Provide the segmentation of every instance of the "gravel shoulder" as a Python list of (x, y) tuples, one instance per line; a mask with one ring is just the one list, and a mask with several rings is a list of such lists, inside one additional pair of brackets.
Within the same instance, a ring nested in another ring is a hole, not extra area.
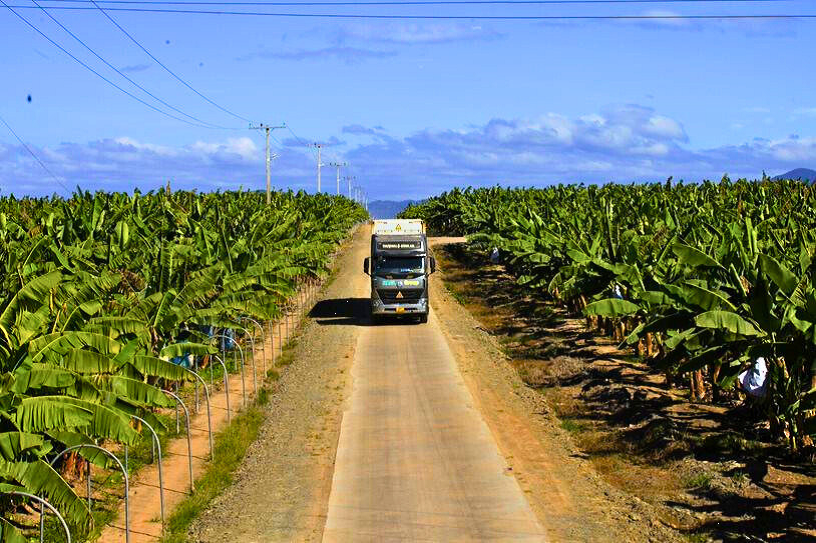
[[(351, 385), (350, 368), (358, 331), (355, 325), (343, 325), (343, 318), (319, 320), (308, 319), (291, 352), (291, 364), (279, 369), (281, 376), (266, 407), (267, 417), (256, 441), (250, 448), (229, 489), (214, 501), (192, 528), (190, 540), (201, 542), (239, 541), (243, 543), (286, 541), (321, 541), (325, 520), (344, 401)], [(360, 265), (365, 255), (367, 229), (361, 228), (345, 246), (335, 265), (336, 275), (331, 283), (323, 289), (321, 300), (312, 311), (312, 317), (348, 310), (335, 305), (348, 297), (348, 286), (360, 273)]]

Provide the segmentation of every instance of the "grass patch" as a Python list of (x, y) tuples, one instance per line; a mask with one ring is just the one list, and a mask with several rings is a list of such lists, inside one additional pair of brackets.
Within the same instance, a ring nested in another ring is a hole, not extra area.
[(699, 473), (694, 473), (682, 479), (682, 485), (689, 489), (701, 489), (706, 490), (711, 488), (713, 478), (711, 474), (703, 472)]
[(291, 365), (294, 361), (294, 357), (291, 351), (284, 350), (283, 355), (279, 356), (276, 362), (276, 367), (285, 367)]
[(700, 452), (706, 453), (718, 456), (728, 455), (732, 456), (747, 455), (754, 456), (762, 453), (767, 447), (761, 442), (745, 438), (730, 432), (723, 434), (712, 434), (705, 436), (701, 439), (694, 440)]
[(265, 387), (260, 390), (256, 402), (232, 419), (232, 423), (215, 437), (215, 454), (217, 462), (209, 465), (203, 476), (196, 481), (196, 492), (181, 502), (169, 518), (166, 534), (161, 541), (165, 543), (181, 543), (187, 541), (187, 532), (193, 522), (215, 497), (232, 483), (234, 473), (244, 457), (249, 446), (255, 441), (266, 415), (263, 405), (269, 400), (269, 390)]
[(742, 471), (738, 470), (730, 475), (732, 481), (736, 486), (740, 487), (745, 485), (749, 483), (749, 478), (747, 474)]
[(275, 362), (276, 367), (285, 367), (291, 365), (294, 361), (294, 350), (298, 344), (298, 340), (297, 337), (292, 337), (284, 346), (283, 353), (279, 356)]
[(693, 533), (688, 533), (684, 534), (685, 539), (691, 543), (706, 543), (712, 540), (708, 532), (695, 532)]
[(585, 432), (587, 429), (587, 425), (572, 419), (562, 419), (560, 423), (561, 428), (572, 434)]
[(465, 306), (467, 302), (466, 298), (456, 290), (448, 286), (447, 290), (451, 297), (460, 305)]

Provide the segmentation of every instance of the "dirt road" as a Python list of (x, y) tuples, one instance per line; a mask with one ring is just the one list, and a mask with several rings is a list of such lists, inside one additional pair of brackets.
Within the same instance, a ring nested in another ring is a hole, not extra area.
[(432, 315), (427, 325), (397, 324), (363, 328), (359, 334), (352, 373), (354, 386), (348, 410), (344, 414), (323, 541), (460, 541), (467, 540), (544, 541), (543, 532), (481, 416), (476, 410), (436, 318)]
[(257, 444), (252, 448), (233, 485), (202, 517), (192, 535), (196, 541), (279, 541), (496, 540), (543, 541), (543, 532), (473, 402), (434, 316), (426, 326), (407, 323), (371, 327), (367, 315), (368, 279), (360, 270), (368, 245), (366, 232), (361, 230), (338, 264), (339, 273), (311, 314), (313, 322), (308, 325), (295, 352), (293, 366), (286, 369)]

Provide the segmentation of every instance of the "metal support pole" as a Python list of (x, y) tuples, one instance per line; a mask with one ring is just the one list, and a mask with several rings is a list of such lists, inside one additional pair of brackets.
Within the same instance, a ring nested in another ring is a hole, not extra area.
[(177, 403), (175, 406), (176, 432), (178, 434), (180, 431), (180, 418), (179, 407)]
[[(9, 491), (8, 494), (22, 496), (36, 501), (41, 504), (40, 508), (41, 518), (43, 518), (43, 507), (47, 507), (57, 516), (65, 531), (67, 543), (71, 543), (71, 537), (70, 532), (66, 523), (59, 511), (43, 498), (26, 492), (16, 491)], [(43, 534), (43, 527), (41, 523), (40, 537), (42, 542)]]
[[(245, 359), (243, 350), (236, 340), (235, 344), (241, 356), (241, 374), (242, 386), (243, 406), (247, 406), (247, 398), (245, 378), (245, 373), (244, 369)], [(213, 337), (218, 337), (227, 338), (226, 334), (221, 334)]]
[(214, 460), (214, 449), (212, 429), (210, 403), (209, 390), (206, 384), (203, 380), (200, 375), (186, 368), (183, 368), (187, 371), (194, 375), (197, 380), (201, 382), (203, 389), (205, 393), (205, 397), (207, 409), (207, 420), (208, 424), (209, 444), (210, 448), (211, 460)]
[[(196, 414), (200, 409), (200, 400), (199, 394), (198, 383), (196, 380), (194, 383), (194, 394)], [(194, 356), (194, 364), (193, 371), (197, 374), (199, 369), (198, 364), (198, 358)]]
[(156, 447), (158, 452), (157, 459), (159, 482), (160, 506), (161, 525), (162, 535), (164, 532), (165, 523), (164, 502), (164, 493), (162, 467), (162, 456), (160, 443), (158, 435), (149, 423), (140, 417), (131, 414), (131, 417), (139, 421), (149, 429), (155, 441)]
[(228, 373), (226, 369), (226, 365), (222, 359), (216, 355), (212, 355), (214, 359), (218, 361), (221, 365), (224, 371), (224, 376), (223, 374), (225, 392), (226, 398), (226, 403), (227, 415), (228, 425), (231, 421), (230, 405), (229, 396), (229, 388)]
[[(266, 375), (267, 367), (267, 360), (266, 337), (266, 332), (261, 324), (257, 321), (253, 319), (248, 317), (244, 317), (244, 319), (252, 323), (261, 331), (262, 347), (262, 352), (263, 368), (264, 376)], [(254, 351), (254, 345), (253, 347), (253, 353)]]
[(253, 376), (253, 388), (256, 398), (258, 394), (257, 371), (255, 360), (255, 348), (254, 339), (246, 328), (242, 328), (245, 333), (250, 341), (252, 357), (251, 357)]
[[(282, 333), (283, 327), (283, 321), (285, 317), (285, 310), (281, 317), (278, 321), (278, 330), (279, 344), (280, 356), (284, 355), (283, 354), (283, 337)], [(273, 346), (273, 366), (274, 364), (274, 344)]]
[[(271, 365), (273, 369), (275, 366), (275, 349), (274, 344), (275, 336), (274, 329), (275, 325), (274, 321), (270, 320), (267, 323), (269, 335), (270, 342), (270, 346), (272, 353)], [(266, 369), (264, 373), (264, 379), (267, 375)]]
[(190, 430), (190, 421), (189, 412), (186, 406), (179, 396), (168, 390), (162, 390), (176, 400), (177, 406), (179, 405), (183, 408), (185, 415), (186, 434), (187, 438), (188, 452), (188, 461), (190, 485), (190, 493), (194, 493), (194, 480), (193, 469), (192, 452)]
[(92, 492), (91, 469), (91, 462), (86, 460), (86, 474), (87, 490), (87, 494), (88, 510), (92, 512)]
[[(287, 303), (287, 306), (285, 314), (285, 324), (286, 334), (285, 338), (287, 342), (288, 342), (290, 335), (290, 309)], [(283, 351), (283, 342), (281, 345), (281, 354)]]
[(214, 366), (211, 362), (209, 365), (210, 373), (210, 386), (213, 387), (214, 385)]

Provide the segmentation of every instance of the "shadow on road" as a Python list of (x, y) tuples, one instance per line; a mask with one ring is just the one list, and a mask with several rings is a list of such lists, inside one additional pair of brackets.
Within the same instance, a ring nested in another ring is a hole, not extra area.
[(416, 317), (412, 316), (400, 317), (392, 317), (378, 321), (372, 325), (370, 311), (370, 298), (343, 298), (323, 300), (317, 303), (309, 313), (309, 317), (319, 324), (324, 325), (385, 326), (406, 324), (406, 321), (414, 322)]
[(370, 300), (366, 298), (344, 298), (340, 299), (330, 299), (319, 301), (310, 311), (309, 316), (319, 324), (324, 325), (345, 325), (366, 326), (370, 326)]

